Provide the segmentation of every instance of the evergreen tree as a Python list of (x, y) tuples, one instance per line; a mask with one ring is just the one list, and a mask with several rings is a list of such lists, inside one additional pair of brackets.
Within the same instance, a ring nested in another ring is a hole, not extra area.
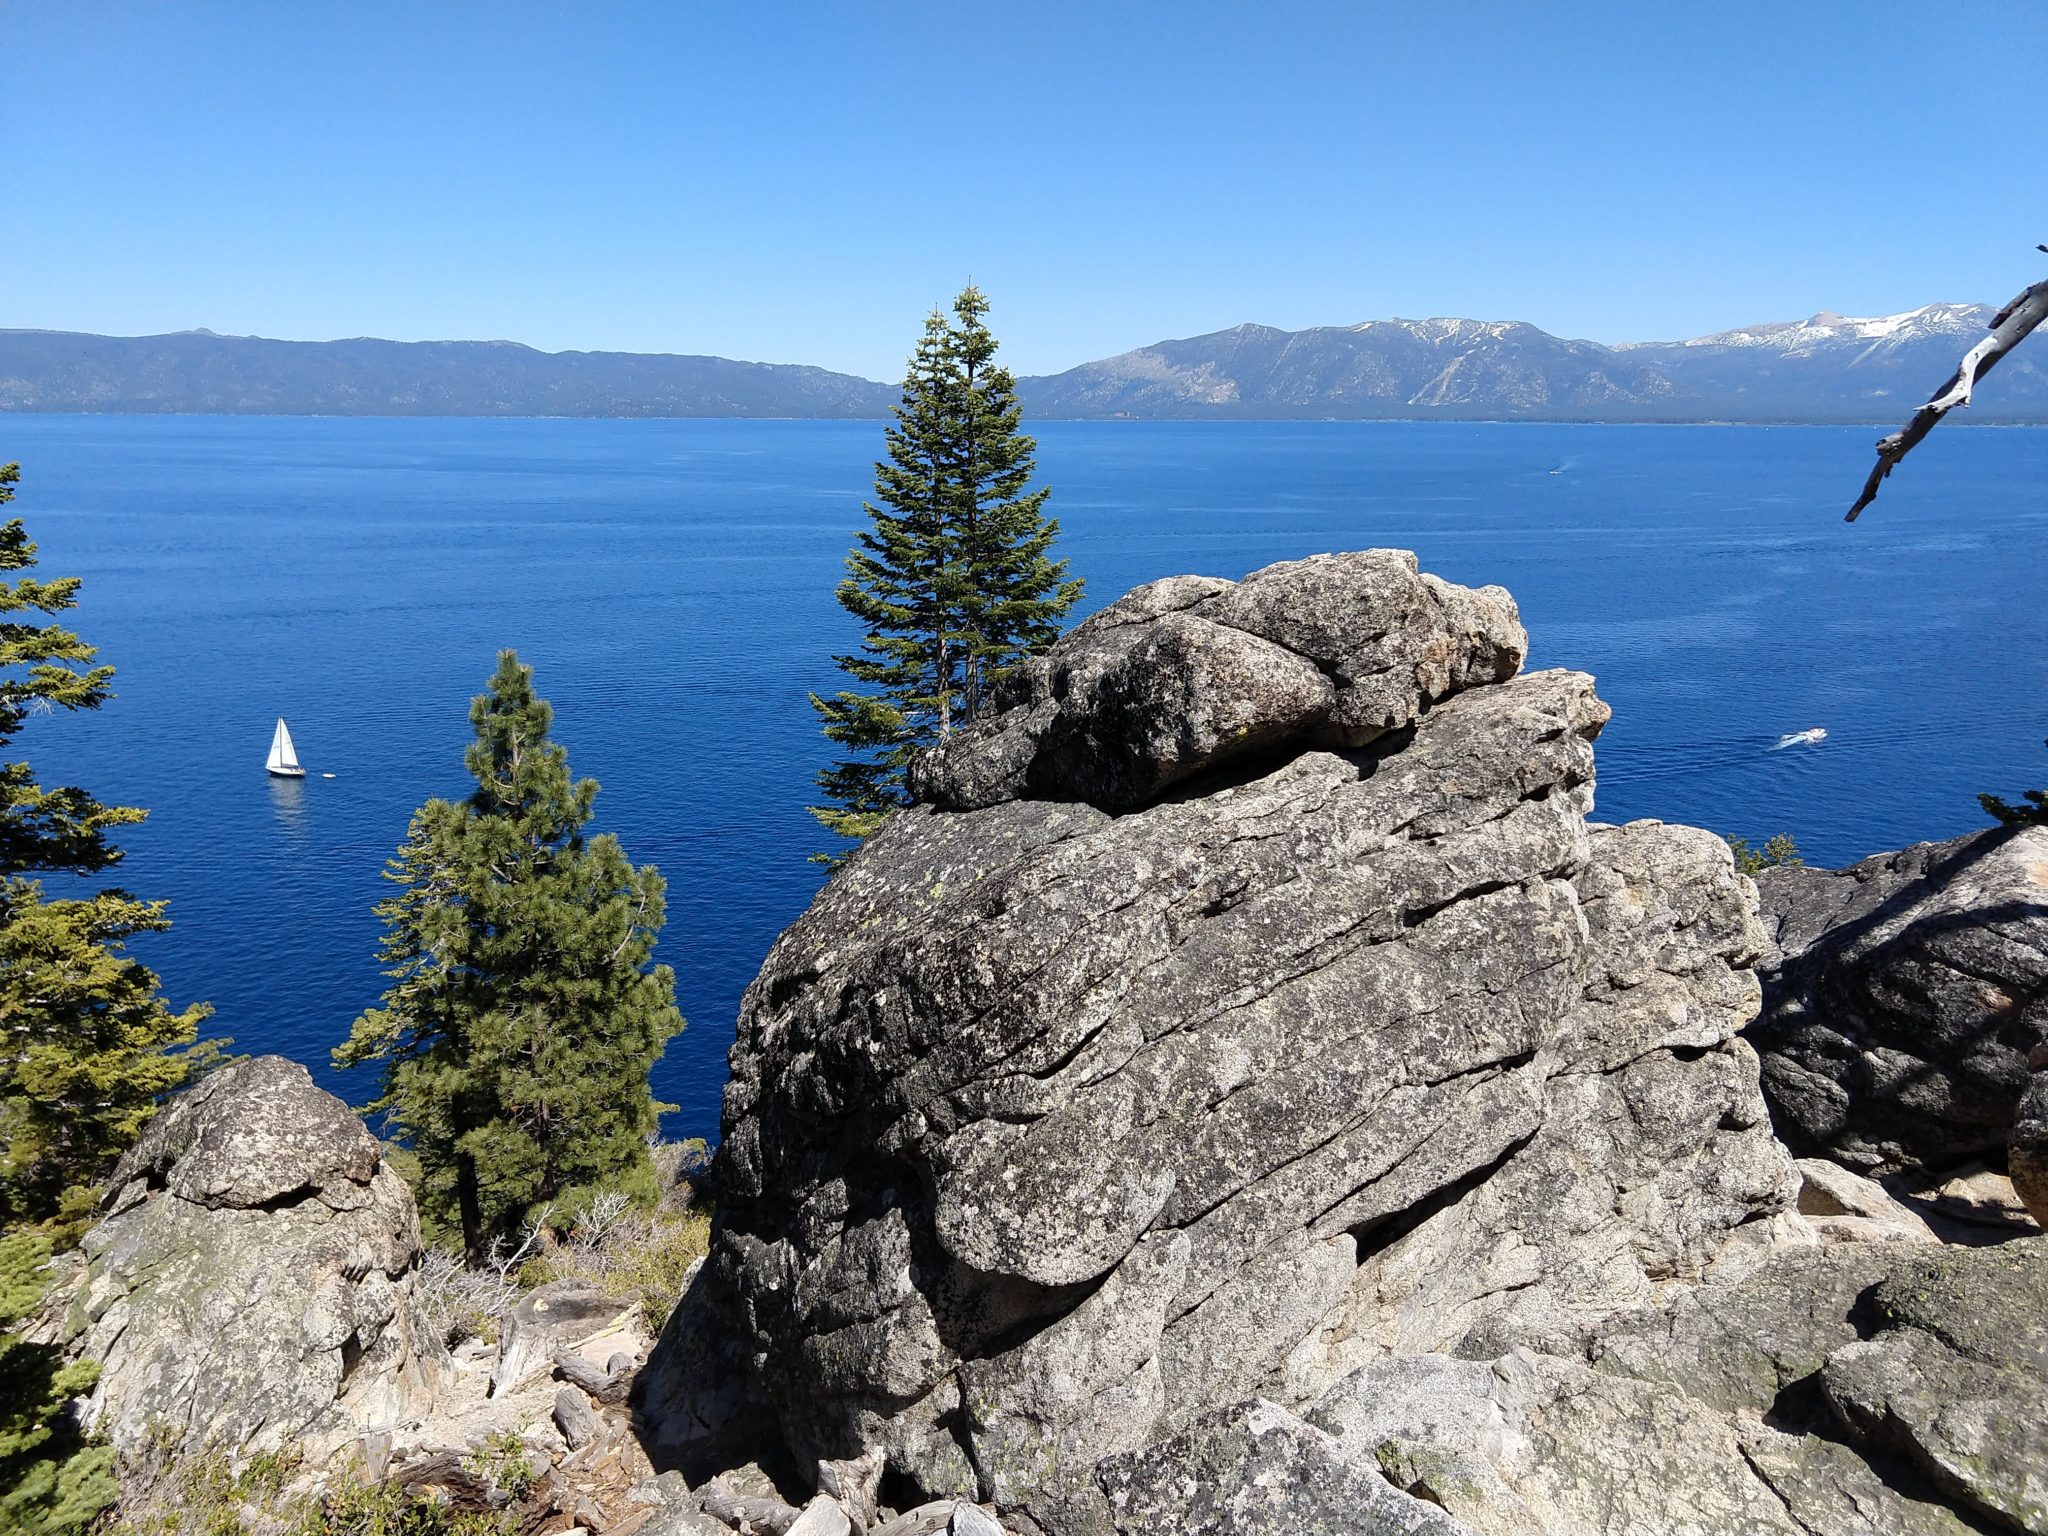
[(386, 874), (400, 889), (377, 908), (386, 929), (380, 952), (392, 985), (333, 1054), (337, 1066), (381, 1065), (381, 1094), (370, 1106), (419, 1156), (423, 1215), (459, 1230), (473, 1262), (548, 1201), (570, 1206), (600, 1188), (651, 1201), (656, 1189), (647, 1143), (663, 1108), (652, 1100), (647, 1073), (682, 1026), (669, 967), (649, 964), (664, 917), (664, 883), (652, 866), (633, 867), (611, 834), (584, 839), (598, 784), (572, 778), (564, 749), (547, 738), (553, 711), (532, 692), (532, 672), (508, 650), (469, 715), (477, 737), (464, 756), (478, 787), (464, 804), (432, 799), (418, 811)]
[(2009, 826), (2048, 825), (2048, 791), (2037, 789), (2022, 792), (2024, 804), (2016, 806), (1996, 795), (1985, 793), (1978, 794), (1979, 803), (1988, 815), (2001, 824)]
[(827, 738), (854, 754), (824, 770), (817, 781), (834, 804), (811, 811), (828, 829), (853, 840), (865, 839), (903, 798), (904, 771), (915, 746), (950, 731), (962, 673), (960, 569), (954, 549), (948, 469), (955, 452), (961, 409), (956, 359), (945, 315), (935, 309), (913, 354), (885, 442), (889, 460), (876, 464), (876, 503), (865, 503), (871, 526), (860, 535), (837, 591), (838, 601), (867, 628), (862, 655), (838, 655), (836, 665), (871, 692), (841, 691), (829, 700), (811, 695)]
[(1082, 581), (1066, 578), (1067, 562), (1049, 557), (1060, 525), (1043, 514), (1050, 488), (1029, 489), (1035, 470), (1035, 440), (1020, 431), (1021, 413), (1011, 372), (993, 361), (999, 345), (985, 323), (989, 301), (971, 284), (955, 299), (952, 338), (958, 373), (959, 419), (953, 447), (952, 498), (958, 561), (964, 569), (962, 616), (965, 714), (973, 720), (989, 706), (993, 685), (1004, 671), (1051, 644), (1082, 589)]
[[(157, 991), (157, 977), (122, 951), (129, 936), (167, 928), (163, 902), (144, 902), (112, 889), (77, 898), (48, 896), (35, 873), (93, 875), (113, 867), (122, 855), (107, 839), (110, 829), (143, 820), (141, 809), (102, 805), (81, 787), (41, 787), (26, 761), (0, 764), (0, 1225), (58, 1221), (61, 1234), (83, 1219), (98, 1181), (139, 1132), (163, 1095), (182, 1085), (212, 1054), (188, 1050), (209, 1008), (199, 1004), (174, 1014)], [(111, 666), (91, 666), (96, 650), (56, 623), (35, 623), (21, 614), (53, 615), (75, 607), (79, 579), (37, 580), (0, 581), (0, 751), (10, 743), (32, 712), (97, 709), (110, 695)], [(17, 519), (0, 526), (0, 572), (32, 569), (38, 551)], [(19, 466), (0, 466), (0, 505), (12, 499)]]
[(1022, 433), (1013, 377), (993, 360), (998, 344), (986, 325), (987, 300), (971, 285), (954, 302), (952, 320), (935, 310), (912, 357), (886, 440), (888, 460), (876, 465), (876, 502), (865, 505), (871, 523), (850, 555), (837, 599), (866, 629), (861, 655), (834, 658), (858, 688), (812, 699), (828, 739), (850, 752), (817, 777), (831, 804), (811, 808), (822, 824), (849, 840), (865, 839), (905, 797), (904, 778), (912, 753), (987, 712), (1000, 674), (1051, 642), (1083, 588), (1049, 552), (1059, 526), (1043, 514), (1049, 490), (1033, 488), (1035, 441)]

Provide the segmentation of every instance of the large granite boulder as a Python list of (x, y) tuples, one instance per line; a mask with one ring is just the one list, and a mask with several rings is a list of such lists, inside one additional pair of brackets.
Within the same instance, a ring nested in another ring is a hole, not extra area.
[(1779, 866), (1757, 878), (1765, 918), (1782, 957), (1764, 973), (1766, 1009), (1748, 1036), (1763, 1057), (1763, 1083), (1779, 1133), (1801, 1155), (1822, 1155), (1870, 1173), (1953, 1165), (1977, 1156), (2003, 1160), (2027, 1081), (2029, 1052), (2048, 1043), (2048, 827), (1993, 828), (1945, 843), (1920, 844), (1835, 871)]
[(1297, 1413), (1373, 1360), (1421, 1350), (1486, 1360), (1514, 1348), (1571, 1349), (1602, 1321), (1759, 1252), (1759, 1239), (1789, 1220), (1801, 1179), (1771, 1131), (1742, 1029), (1757, 1007), (1754, 893), (1711, 834), (1653, 823), (1590, 827), (1594, 738), (1609, 714), (1581, 673), (1512, 674), (1523, 644), (1510, 599), (1416, 577), (1411, 556), (1380, 552), (1276, 566), (1239, 584), (1183, 580), (1142, 589), (1068, 637), (1004, 714), (922, 763), (916, 781), (935, 802), (892, 817), (778, 942), (743, 1004), (726, 1098), (718, 1220), (693, 1311), (732, 1320), (755, 1387), (801, 1463), (883, 1449), (898, 1487), (989, 1501), (1047, 1532), (1100, 1532), (1136, 1518), (1137, 1479), (1118, 1518), (1095, 1468), (1256, 1398)]
[(347, 1440), (413, 1420), (428, 1407), (445, 1361), (445, 1350), (415, 1316), (412, 1281), (421, 1250), (413, 1198), (355, 1114), (313, 1084), (304, 1066), (273, 1056), (244, 1060), (213, 1073), (161, 1111), (119, 1166), (109, 1185), (108, 1210), (84, 1240), (87, 1269), (68, 1322), (78, 1348), (102, 1366), (86, 1415), (126, 1458), (216, 1450), (234, 1457), (293, 1446), (313, 1465)]

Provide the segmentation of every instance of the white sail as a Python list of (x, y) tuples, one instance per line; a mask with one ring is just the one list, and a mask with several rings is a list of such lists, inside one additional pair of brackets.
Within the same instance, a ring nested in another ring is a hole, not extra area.
[(303, 771), (296, 756), (293, 742), (284, 720), (280, 717), (277, 722), (266, 766), (273, 774), (300, 775)]

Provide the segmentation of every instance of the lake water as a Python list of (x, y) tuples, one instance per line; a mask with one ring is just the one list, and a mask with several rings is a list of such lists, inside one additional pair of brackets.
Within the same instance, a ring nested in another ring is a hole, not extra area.
[[(575, 769), (602, 781), (596, 821), (669, 880), (669, 923), (661, 944), (690, 1022), (654, 1076), (678, 1134), (713, 1135), (736, 1004), (772, 939), (816, 890), (821, 836), (804, 811), (824, 751), (805, 693), (834, 684), (829, 656), (855, 638), (831, 597), (881, 442), (879, 423), (52, 417), (0, 416), (0, 459), (23, 462), (19, 512), (44, 550), (43, 573), (86, 577), (77, 626), (118, 669), (117, 700), (97, 716), (31, 719), (19, 741), (41, 776), (151, 809), (120, 875), (137, 894), (170, 898), (175, 930), (137, 945), (177, 1003), (207, 997), (239, 1049), (285, 1051), (355, 1102), (371, 1091), (328, 1070), (327, 1053), (382, 987), (374, 956), (381, 868), (422, 799), (465, 792), (466, 707), (505, 645), (533, 664)], [(1532, 663), (1590, 670), (1616, 715), (1599, 744), (1599, 815), (1689, 821), (1754, 839), (1791, 832), (1811, 862), (1831, 864), (1983, 824), (1974, 793), (2048, 783), (2047, 429), (1941, 429), (1907, 462), (1857, 526), (1840, 522), (1872, 459), (1873, 428), (1609, 427), (1459, 424), (1042, 424), (1040, 467), (1090, 608), (1143, 581), (1179, 571), (1227, 575), (1320, 550), (1403, 545), (1448, 579), (1510, 586), (1532, 635)], [(276, 715), (288, 718), (310, 777), (284, 785), (261, 769)], [(1818, 726), (1825, 742), (1771, 751), (1783, 735)]]

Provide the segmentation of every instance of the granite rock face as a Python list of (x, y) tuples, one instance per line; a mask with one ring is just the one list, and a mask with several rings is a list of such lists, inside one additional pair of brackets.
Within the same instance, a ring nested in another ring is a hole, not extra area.
[(2048, 1240), (2035, 1237), (1988, 1249), (1937, 1251), (1901, 1265), (1869, 1294), (1868, 1313), (1877, 1326), (1869, 1337), (1830, 1354), (1821, 1376), (1822, 1391), (1852, 1439), (1876, 1452), (1904, 1456), (1960, 1507), (1994, 1524), (2025, 1532), (2048, 1531)]
[(1763, 1057), (1763, 1083), (1780, 1136), (1801, 1155), (1825, 1156), (1861, 1171), (1880, 1173), (2004, 1156), (2028, 1080), (2028, 1053), (2048, 1043), (2048, 827), (1989, 830), (1946, 843), (1921, 844), (1832, 872), (1799, 867), (1766, 869), (1757, 879), (1764, 915), (1783, 957), (1765, 973), (1766, 1010), (1748, 1036)]
[(2038, 1225), (2048, 1231), (2048, 1046), (2037, 1046), (2029, 1057), (2033, 1071), (2015, 1117), (2008, 1153), (2009, 1172), (2015, 1189)]
[(102, 1364), (87, 1415), (125, 1457), (137, 1454), (155, 1437), (154, 1451), (248, 1453), (296, 1446), (313, 1462), (358, 1434), (413, 1418), (431, 1402), (445, 1352), (414, 1315), (411, 1286), (421, 1247), (412, 1196), (353, 1112), (314, 1085), (304, 1067), (277, 1057), (258, 1057), (216, 1071), (159, 1113), (113, 1175), (108, 1211), (84, 1240), (88, 1269), (69, 1322), (85, 1355)]
[(1470, 1530), (1439, 1507), (1393, 1487), (1372, 1461), (1356, 1459), (1328, 1434), (1270, 1402), (1254, 1401), (1207, 1415), (1163, 1443), (1106, 1461), (1096, 1474), (1118, 1536), (1472, 1536)]
[(927, 1497), (975, 1497), (1055, 1534), (1138, 1529), (1142, 1478), (1126, 1479), (1121, 1516), (1095, 1469), (1259, 1399), (1295, 1415), (1373, 1361), (1422, 1352), (1487, 1360), (1517, 1348), (1576, 1350), (1589, 1331), (1719, 1267), (1755, 1262), (1759, 1237), (1788, 1221), (1801, 1179), (1771, 1130), (1742, 1028), (1757, 1009), (1754, 895), (1717, 837), (1657, 823), (1591, 827), (1592, 742), (1609, 713), (1581, 673), (1513, 674), (1524, 644), (1509, 598), (1416, 576), (1412, 557), (1383, 551), (1275, 566), (1236, 585), (1186, 577), (1140, 589), (1076, 631), (1016, 686), (1010, 710), (920, 762), (915, 781), (931, 802), (891, 818), (778, 942), (743, 1004), (727, 1095), (712, 1253), (698, 1282), (705, 1310), (739, 1329), (752, 1383), (801, 1462), (882, 1449), (894, 1477)]
[(1490, 1536), (1716, 1536), (1723, 1531), (1815, 1536), (1959, 1536), (1996, 1528), (2042, 1531), (2042, 1301), (2048, 1292), (2038, 1239), (1991, 1248), (1950, 1248), (1882, 1241), (1778, 1251), (1739, 1279), (1678, 1288), (1643, 1310), (1606, 1320), (1581, 1358), (1515, 1350), (1490, 1361), (1407, 1354), (1365, 1364), (1305, 1411), (1355, 1464), (1377, 1463), (1390, 1480)]
[(1514, 676), (1528, 645), (1512, 598), (1502, 588), (1464, 589), (1422, 573), (1408, 551), (1378, 550), (1316, 557), (1269, 566), (1238, 582), (1175, 576), (1137, 589), (1094, 616), (1003, 681), (994, 717), (922, 757), (911, 770), (916, 798), (947, 810), (978, 809), (1016, 798), (1081, 801), (1112, 811), (1135, 809), (1191, 775), (1292, 742), (1357, 747), (1415, 721), (1432, 702), (1468, 687)]

